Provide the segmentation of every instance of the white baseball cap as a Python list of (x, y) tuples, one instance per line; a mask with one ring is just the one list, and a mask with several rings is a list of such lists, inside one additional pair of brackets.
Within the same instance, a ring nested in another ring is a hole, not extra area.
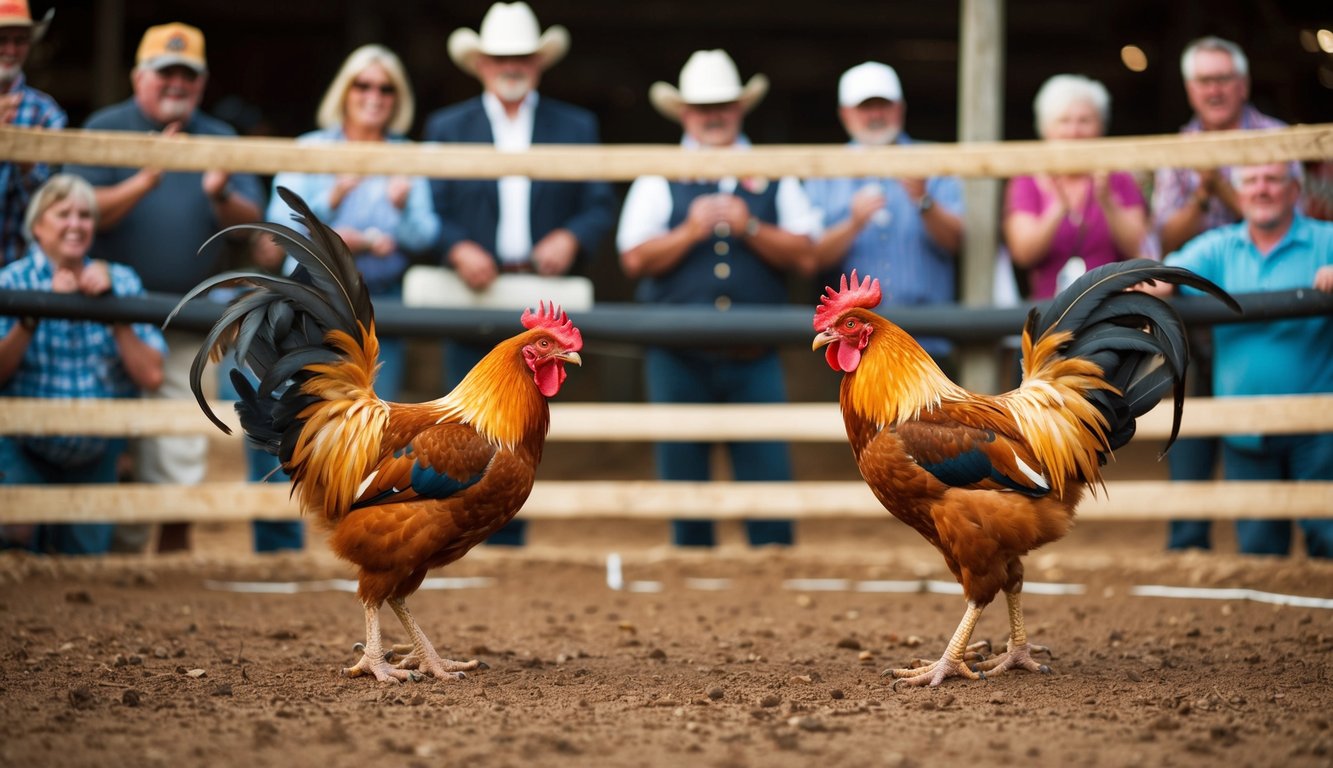
[(881, 98), (894, 102), (902, 100), (902, 90), (898, 76), (892, 67), (878, 62), (865, 62), (846, 71), (841, 77), (839, 83), (839, 104), (843, 107), (854, 107), (871, 98)]

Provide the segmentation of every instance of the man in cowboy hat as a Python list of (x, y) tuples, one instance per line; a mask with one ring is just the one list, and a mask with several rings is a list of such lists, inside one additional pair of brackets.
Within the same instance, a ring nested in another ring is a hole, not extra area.
[[(93, 255), (135, 267), (148, 291), (181, 294), (216, 272), (222, 248), (216, 245), (206, 254), (197, 253), (202, 243), (224, 227), (260, 220), (264, 189), (256, 176), (217, 169), (205, 172), (81, 165), (67, 167), (67, 171), (85, 177), (94, 187), (101, 216)], [(173, 135), (236, 136), (232, 126), (198, 109), (208, 79), (204, 35), (199, 29), (179, 22), (150, 27), (142, 36), (131, 75), (132, 97), (93, 113), (84, 124), (85, 129)], [(202, 481), (206, 469), (207, 440), (201, 436), (140, 439), (135, 446), (135, 472), (139, 481), (191, 485)], [(170, 399), (190, 399), (189, 372), (193, 356), (204, 338), (200, 334), (168, 329), (164, 384), (153, 396)], [(158, 551), (188, 550), (188, 523), (164, 523), (158, 543)], [(113, 550), (142, 550), (147, 544), (147, 530), (138, 526), (118, 526)]]
[[(27, 0), (0, 0), (0, 124), (31, 128), (58, 129), (66, 127), (68, 120), (65, 112), (51, 96), (27, 84), (23, 70), (32, 45), (42, 38), (54, 13), (51, 8), (41, 21), (34, 23)], [(24, 255), (26, 244), (22, 231), (22, 221), (33, 192), (52, 175), (52, 169), (45, 163), (2, 162), (0, 166), (0, 267), (15, 261)]]
[[(659, 175), (636, 178), (625, 200), (617, 236), (621, 265), (628, 276), (640, 280), (636, 296), (643, 302), (713, 306), (722, 320), (734, 305), (787, 303), (787, 275), (809, 276), (813, 269), (813, 239), (820, 226), (798, 180), (787, 176), (774, 183), (762, 178), (707, 180), (669, 180)], [(784, 379), (777, 348), (756, 346), (737, 349), (699, 350), (650, 346), (645, 352), (647, 393), (651, 402), (786, 402)], [(685, 148), (745, 148), (749, 143), (741, 131), (744, 116), (760, 102), (769, 87), (766, 77), (757, 74), (742, 86), (736, 66), (723, 50), (694, 52), (681, 71), (679, 88), (660, 81), (650, 88), (650, 101), (665, 117), (683, 125)], [(779, 442), (742, 442), (729, 445), (733, 476), (739, 481), (779, 481), (792, 479), (787, 445)], [(710, 446), (703, 443), (664, 443), (656, 446), (657, 470), (663, 480), (709, 481)], [(745, 525), (751, 545), (792, 543), (790, 520), (749, 520)], [(673, 521), (673, 542), (686, 546), (711, 546), (716, 542), (713, 521)]]
[[(616, 200), (610, 183), (540, 181), (512, 175), (498, 180), (431, 180), (432, 196), (442, 225), (440, 249), (443, 265), (452, 269), (467, 286), (479, 292), (489, 286), (501, 272), (557, 276), (568, 274), (580, 259), (590, 259), (614, 223)], [(554, 25), (542, 33), (533, 10), (524, 2), (494, 3), (485, 16), (478, 32), (461, 27), (448, 40), (448, 54), (459, 68), (481, 80), (483, 94), (429, 115), (424, 132), (425, 141), (486, 143), (504, 151), (522, 151), (535, 144), (599, 144), (599, 123), (591, 112), (537, 93), (543, 73), (565, 55), (570, 44), (567, 30)], [(446, 380), (456, 384), (489, 349), (480, 345), (450, 342), (446, 347)], [(523, 521), (515, 520), (489, 539), (491, 543), (522, 545)]]

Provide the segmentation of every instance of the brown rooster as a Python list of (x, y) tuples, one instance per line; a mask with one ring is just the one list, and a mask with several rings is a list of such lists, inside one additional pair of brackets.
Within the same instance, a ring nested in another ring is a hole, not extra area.
[[(213, 328), (192, 366), (192, 386), (203, 411), (225, 431), (230, 431), (209, 408), (199, 384), (206, 361), (232, 346), (260, 379), (257, 390), (238, 371), (231, 374), (241, 398), (236, 407), (248, 442), (279, 457), (305, 512), (329, 528), (332, 550), (359, 568), (358, 594), (365, 607), (366, 638), (361, 659), (343, 672), (349, 676), (371, 674), (381, 681), (419, 680), (418, 668), (440, 678), (460, 678), (480, 662), (442, 659), (404, 605), (430, 570), (457, 560), (514, 516), (530, 494), (550, 423), (546, 399), (556, 394), (565, 378), (565, 363), (580, 364), (581, 333), (557, 306), (523, 313), (526, 331), (498, 344), (447, 396), (422, 404), (382, 402), (372, 390), (378, 354), (373, 308), (347, 246), (288, 189), (278, 191), (310, 232), (309, 238), (285, 226), (269, 223), (242, 226), (272, 235), (301, 265), (295, 278), (233, 273), (220, 275), (195, 287), (180, 304), (219, 285), (241, 284), (255, 287), (233, 301)], [(379, 609), (386, 600), (411, 640), (411, 651), (394, 664), (386, 656), (379, 625)]]
[[(871, 311), (882, 299), (878, 280), (843, 277), (839, 291), (829, 287), (814, 315), (814, 350), (825, 346), (828, 365), (843, 373), (840, 403), (850, 444), (861, 474), (883, 506), (935, 545), (963, 589), (968, 609), (941, 658), (918, 669), (891, 669), (884, 672), (912, 685), (937, 685), (952, 675), (974, 679), (1014, 668), (1050, 672), (1032, 656), (1047, 649), (1028, 643), (1022, 615), (1023, 554), (1065, 535), (1086, 487), (1101, 485), (1100, 468), (1110, 453), (1133, 437), (1136, 419), (1157, 404), (1169, 388), (1174, 390), (1175, 414), (1169, 446), (1178, 430), (1188, 352), (1182, 325), (1171, 305), (1145, 293), (1126, 290), (1141, 282), (1161, 280), (1205, 289), (1239, 312), (1235, 299), (1190, 271), (1141, 260), (1112, 264), (1090, 271), (1061, 293), (1044, 312), (1031, 311), (1023, 335), (1023, 379), (1018, 389), (996, 396), (976, 395), (954, 384), (907, 332)], [(986, 643), (968, 645), (981, 612), (1002, 590), (1006, 596), (1011, 632), (1006, 652), (970, 666)]]

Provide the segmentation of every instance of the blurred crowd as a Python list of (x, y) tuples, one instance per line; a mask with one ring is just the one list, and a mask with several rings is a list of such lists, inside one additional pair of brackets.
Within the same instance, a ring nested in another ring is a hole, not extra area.
[[(635, 179), (622, 201), (605, 181), (545, 181), (516, 176), (487, 180), (283, 172), (269, 182), (247, 173), (4, 162), (0, 164), (0, 288), (124, 295), (153, 291), (180, 295), (221, 268), (225, 253), (241, 253), (247, 269), (282, 271), (286, 260), (267, 239), (213, 236), (229, 226), (264, 219), (288, 224), (291, 210), (270, 190), (279, 185), (295, 191), (346, 241), (374, 298), (400, 299), (410, 265), (437, 266), (465, 292), (503, 294), (516, 274), (553, 279), (586, 274), (589, 262), (610, 240), (640, 303), (731, 307), (788, 302), (794, 285), (824, 285), (853, 270), (881, 281), (884, 307), (956, 303), (960, 255), (967, 232), (961, 180), (954, 177)], [(1233, 292), (1306, 288), (1333, 291), (1333, 257), (1327, 163), (1316, 166), (1310, 185), (1299, 163), (1254, 168), (1161, 169), (1154, 173), (1033, 174), (1006, 181), (997, 275), (1028, 299), (1048, 299), (1086, 270), (1115, 261), (1149, 257), (1186, 264)], [(563, 26), (542, 26), (526, 2), (494, 3), (476, 28), (458, 28), (446, 41), (450, 60), (478, 84), (478, 95), (426, 115), (422, 141), (490, 144), (504, 152), (545, 144), (599, 144), (597, 116), (540, 92), (572, 45)], [(203, 339), (195, 333), (132, 326), (0, 316), (0, 396), (187, 398), (190, 361)], [(1317, 317), (1195, 333), (1194, 394), (1245, 395), (1333, 391), (1333, 324)], [(136, 52), (129, 98), (91, 114), (83, 128), (174, 135), (235, 136), (238, 128), (199, 107), (210, 77), (203, 30), (172, 21), (146, 29)], [(202, 481), (208, 456), (201, 436), (107, 441), (0, 436), (0, 482), (106, 482), (117, 477), (187, 486)], [(395, 52), (379, 44), (352, 50), (332, 77), (303, 144), (406, 142), (417, 110), (410, 75)], [(745, 119), (771, 89), (762, 73), (745, 78), (725, 50), (699, 50), (683, 61), (676, 83), (654, 82), (648, 100), (664, 119), (680, 125), (682, 148), (746, 151)], [(649, 346), (643, 354), (645, 398), (659, 403), (773, 403), (787, 400), (777, 348), (685, 348)], [(1277, 444), (1264, 438), (1184, 441), (1172, 454), (1172, 478), (1333, 479), (1333, 447), (1327, 434)], [(1249, 62), (1239, 45), (1205, 36), (1181, 51), (1180, 67), (1193, 116), (1181, 133), (1267, 129), (1285, 125), (1251, 105)], [(829, 86), (850, 152), (919, 143), (906, 131), (907, 91), (891, 64), (869, 61), (851, 67)], [(69, 123), (59, 104), (26, 82), (23, 67), (52, 18), (33, 19), (26, 0), (0, 0), (0, 122), (59, 131)], [(1111, 122), (1111, 99), (1105, 85), (1075, 73), (1052, 73), (1032, 104), (1037, 133), (1045, 141), (1101, 138)], [(154, 546), (150, 527), (124, 526), (8, 528), (8, 545), (66, 553), (137, 552)], [(793, 471), (785, 443), (750, 442), (728, 445), (732, 476), (739, 481), (790, 480)], [(657, 473), (665, 480), (706, 480), (712, 476), (709, 444), (671, 443), (656, 447)], [(1266, 521), (1237, 529), (1243, 552), (1289, 552), (1292, 522)], [(391, 401), (402, 392), (408, 350), (402, 339), (382, 338), (378, 393)], [(255, 522), (256, 550), (296, 549), (304, 544), (300, 523)], [(443, 349), (445, 382), (457, 382), (486, 350), (452, 341)], [(791, 521), (751, 519), (745, 529), (753, 545), (792, 544)], [(1210, 547), (1210, 528), (1202, 521), (1171, 524), (1170, 548)], [(672, 541), (685, 547), (715, 544), (711, 521), (675, 521)], [(188, 550), (189, 526), (182, 521), (157, 527), (156, 551)], [(251, 450), (248, 471), (252, 481), (285, 481), (274, 457)], [(921, 343), (949, 372), (957, 369), (950, 340), (926, 337)], [(1333, 536), (1311, 523), (1304, 535), (1311, 555), (1329, 556)], [(1269, 371), (1296, 364), (1310, 376), (1247, 375), (1258, 349)], [(526, 532), (516, 519), (490, 543), (522, 545)], [(247, 371), (223, 364), (221, 394)]]

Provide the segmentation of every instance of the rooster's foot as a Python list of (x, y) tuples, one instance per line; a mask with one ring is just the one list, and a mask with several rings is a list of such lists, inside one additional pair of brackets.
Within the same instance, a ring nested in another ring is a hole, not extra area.
[(388, 662), (383, 656), (377, 659), (372, 659), (370, 655), (363, 653), (362, 657), (354, 666), (342, 669), (342, 674), (347, 677), (352, 678), (364, 675), (372, 675), (380, 682), (418, 682), (423, 678), (420, 673), (406, 669), (401, 669)]
[(974, 668), (979, 672), (983, 672), (990, 675), (997, 675), (1013, 669), (1023, 669), (1034, 672), (1049, 674), (1051, 670), (1049, 666), (1039, 663), (1033, 658), (1033, 654), (1045, 653), (1050, 656), (1049, 647), (1025, 643), (1016, 646), (1010, 644), (1006, 652), (978, 664)]
[(461, 662), (442, 658), (433, 649), (406, 645), (395, 645), (390, 653), (400, 655), (394, 666), (400, 670), (420, 670), (431, 674), (438, 679), (451, 679), (460, 680), (465, 679), (468, 671), (489, 669), (488, 665), (476, 659), (465, 662)]
[(922, 667), (898, 669), (889, 668), (881, 672), (882, 676), (890, 676), (897, 678), (892, 686), (895, 690), (901, 684), (911, 686), (938, 686), (946, 679), (952, 677), (963, 677), (975, 680), (984, 678), (985, 676), (971, 670), (963, 659), (951, 659), (947, 655)]

